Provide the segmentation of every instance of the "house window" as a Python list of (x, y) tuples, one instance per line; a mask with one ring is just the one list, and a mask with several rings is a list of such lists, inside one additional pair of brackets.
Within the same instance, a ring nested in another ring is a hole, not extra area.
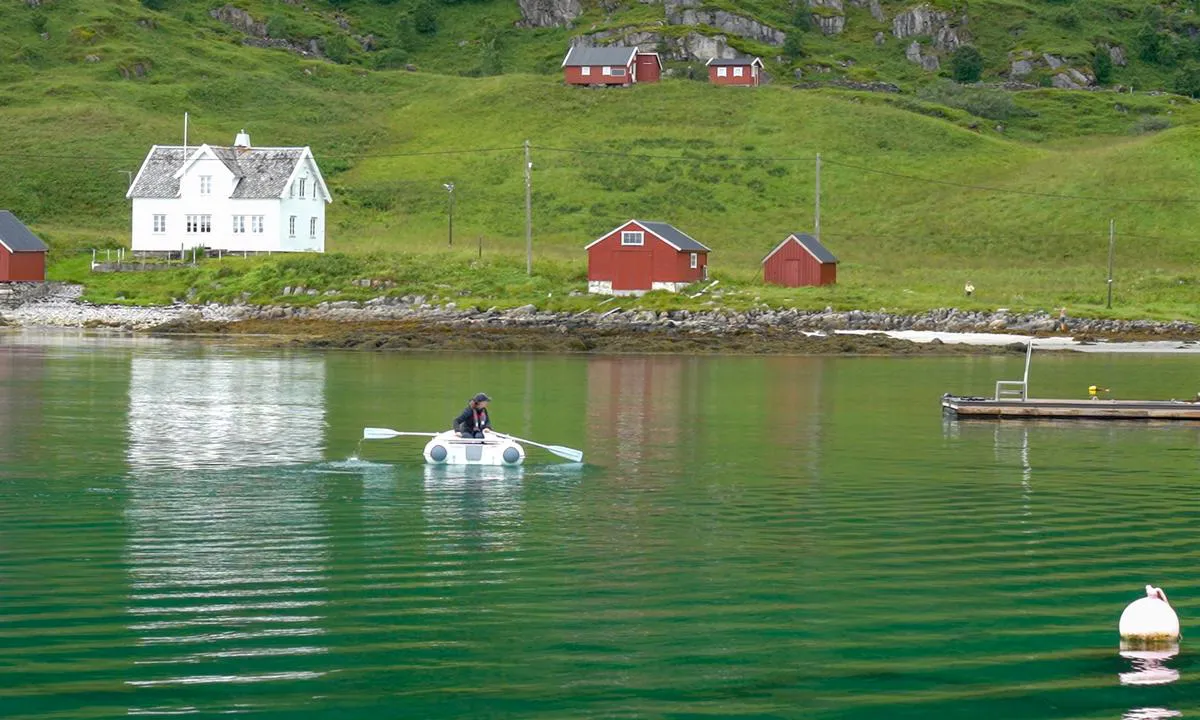
[(591, 67), (587, 66), (580, 67), (580, 72), (581, 76), (590, 76)]
[(262, 234), (264, 231), (264, 216), (259, 215), (257, 216), (251, 216), (251, 232), (257, 234)]
[(744, 68), (740, 67), (733, 67), (733, 77), (742, 77)]
[(295, 229), (296, 225), (297, 216), (290, 216), (289, 221), (289, 237), (295, 237), (296, 233)]
[(698, 265), (698, 253), (692, 252), (690, 255), (690, 269), (696, 269)]
[(211, 195), (212, 189), (212, 176), (199, 176), (200, 191), (200, 195), (206, 197)]
[(616, 77), (620, 77), (625, 76), (626, 72), (626, 68), (620, 68), (614, 67), (610, 69), (610, 75)]
[(166, 214), (155, 214), (153, 217), (153, 233), (166, 233)]
[(299, 197), (303, 200), (306, 196), (306, 178), (299, 178)]
[(204, 233), (211, 233), (211, 215), (186, 215), (186, 232), (189, 234)]
[(727, 77), (727, 68), (720, 65), (717, 69), (717, 77)]
[(644, 244), (644, 233), (640, 231), (625, 231), (621, 233), (621, 244), (624, 246), (640, 246)]
[(246, 232), (245, 225), (245, 215), (236, 215), (231, 217), (233, 223), (232, 232), (235, 234), (243, 234)]
[(310, 238), (315, 238), (317, 235), (317, 217), (310, 217)]

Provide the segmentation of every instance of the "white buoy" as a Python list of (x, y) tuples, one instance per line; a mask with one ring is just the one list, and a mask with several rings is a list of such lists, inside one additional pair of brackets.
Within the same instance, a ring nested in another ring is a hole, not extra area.
[(1170, 605), (1163, 590), (1154, 586), (1146, 585), (1146, 596), (1133, 602), (1126, 607), (1119, 620), (1119, 633), (1123, 644), (1132, 644), (1146, 646), (1153, 646), (1178, 643), (1180, 636), (1180, 630), (1178, 618), (1174, 610)]

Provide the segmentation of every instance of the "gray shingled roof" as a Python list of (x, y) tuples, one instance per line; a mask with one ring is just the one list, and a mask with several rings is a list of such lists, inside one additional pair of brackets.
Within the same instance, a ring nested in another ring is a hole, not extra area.
[(48, 250), (46, 244), (38, 238), (20, 221), (11, 212), (4, 210), (0, 210), (0, 242), (11, 252), (35, 252)]
[(832, 263), (836, 264), (838, 262), (835, 256), (813, 236), (809, 234), (796, 232), (792, 234), (800, 243), (804, 247), (822, 263)]
[(633, 220), (638, 224), (660, 237), (680, 250), (709, 252), (710, 249), (668, 223)]
[[(241, 151), (231, 147), (211, 147), (214, 153), (239, 180), (231, 198), (268, 199), (280, 197), (285, 189), (287, 181), (304, 154), (304, 148), (253, 148)], [(129, 194), (133, 198), (174, 198), (179, 196), (179, 181), (174, 176), (186, 159), (196, 152), (199, 148), (188, 148), (187, 155), (181, 146), (155, 146), (147, 157)]]
[(635, 47), (614, 46), (598, 47), (588, 47), (574, 46), (569, 50), (562, 66), (623, 66), (630, 62), (637, 50)]
[(744, 57), (742, 58), (734, 58), (730, 59), (724, 58), (711, 58), (705, 65), (722, 66), (742, 66), (754, 64), (763, 65), (762, 61), (756, 57)]

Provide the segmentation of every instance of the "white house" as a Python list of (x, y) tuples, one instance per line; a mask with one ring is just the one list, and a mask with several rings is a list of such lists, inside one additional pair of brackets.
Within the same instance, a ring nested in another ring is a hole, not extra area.
[(205, 144), (195, 147), (153, 145), (130, 187), (126, 197), (132, 199), (132, 251), (174, 251), (199, 247), (228, 251), (325, 252), (325, 205), (332, 199), (309, 147), (251, 147), (249, 135), (243, 130), (236, 138), (233, 147), (216, 147)]

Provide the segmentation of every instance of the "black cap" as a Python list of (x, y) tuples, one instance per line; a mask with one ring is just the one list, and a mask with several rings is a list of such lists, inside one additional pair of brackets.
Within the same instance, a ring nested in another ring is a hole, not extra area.
[(484, 393), (480, 393), (474, 396), (473, 401), (477, 402), (490, 401), (490, 397)]

